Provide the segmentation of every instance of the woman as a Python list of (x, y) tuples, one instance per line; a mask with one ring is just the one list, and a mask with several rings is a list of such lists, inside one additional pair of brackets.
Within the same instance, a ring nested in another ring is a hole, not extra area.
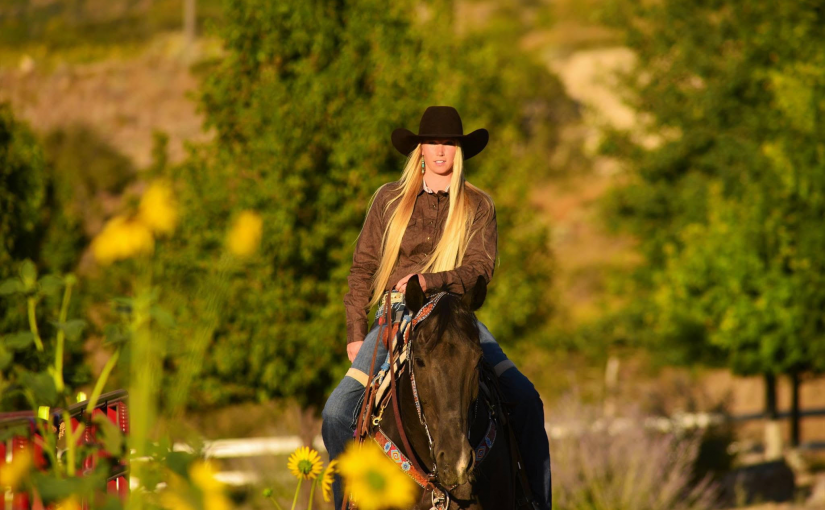
[[(353, 435), (357, 415), (368, 378), (367, 374), (378, 335), (377, 326), (368, 332), (367, 313), (371, 306), (378, 304), (387, 289), (404, 294), (409, 277), (418, 274), (422, 289), (429, 294), (443, 290), (459, 294), (471, 289), (480, 275), (489, 283), (494, 271), (497, 237), (495, 209), (490, 197), (464, 179), (463, 162), (482, 151), (488, 140), (488, 132), (482, 128), (464, 136), (460, 117), (453, 107), (433, 106), (424, 111), (417, 135), (406, 129), (396, 129), (392, 135), (393, 146), (409, 158), (400, 181), (384, 185), (377, 191), (355, 248), (349, 280), (350, 291), (344, 298), (347, 317), (347, 352), (352, 366), (324, 406), (322, 435), (331, 459), (340, 454)], [(532, 490), (540, 508), (550, 509), (550, 465), (548, 441), (544, 428), (543, 405), (534, 387), (506, 356), (483, 324), (479, 323), (480, 338), (485, 360), (494, 367), (507, 401), (515, 404), (511, 417)], [(334, 487), (336, 510), (342, 506), (343, 493), (337, 480)], [(384, 359), (387, 351), (380, 345), (377, 359)]]

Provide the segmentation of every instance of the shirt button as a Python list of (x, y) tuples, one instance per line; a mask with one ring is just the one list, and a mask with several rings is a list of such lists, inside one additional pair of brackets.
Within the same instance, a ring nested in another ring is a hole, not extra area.
[(430, 237), (428, 235), (427, 240), (428, 241), (430, 241)]
[(433, 225), (433, 221), (432, 220), (428, 222), (430, 223), (428, 224)]

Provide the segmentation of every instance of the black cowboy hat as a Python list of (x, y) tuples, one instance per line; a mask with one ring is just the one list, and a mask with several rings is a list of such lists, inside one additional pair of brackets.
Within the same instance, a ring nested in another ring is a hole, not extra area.
[(444, 139), (449, 138), (458, 140), (461, 146), (465, 160), (470, 158), (481, 152), (489, 141), (489, 135), (487, 129), (478, 129), (464, 136), (461, 119), (456, 109), (448, 106), (430, 106), (425, 111), (421, 118), (418, 135), (405, 128), (395, 129), (392, 134), (392, 142), (395, 148), (405, 156), (410, 154), (418, 144), (431, 139)]

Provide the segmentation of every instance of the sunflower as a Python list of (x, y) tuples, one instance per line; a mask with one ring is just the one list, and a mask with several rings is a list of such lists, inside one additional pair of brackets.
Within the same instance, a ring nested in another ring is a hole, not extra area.
[(415, 500), (416, 484), (395, 463), (385, 456), (378, 446), (372, 442), (367, 442), (360, 446), (353, 441), (347, 448), (340, 458), (338, 470), (344, 480), (346, 489), (361, 510), (376, 510), (386, 508), (405, 508), (411, 506)]
[(308, 447), (300, 447), (290, 455), (288, 462), (288, 468), (293, 475), (300, 480), (305, 479), (315, 479), (321, 472), (323, 464), (317, 451), (313, 450)]
[(227, 241), (229, 249), (233, 254), (239, 257), (246, 257), (252, 255), (258, 248), (260, 244), (262, 233), (262, 219), (260, 215), (253, 211), (244, 211), (235, 219), (227, 236)]
[(178, 214), (171, 186), (167, 183), (163, 181), (156, 181), (150, 185), (142, 197), (139, 208), (139, 218), (153, 233), (163, 233), (167, 234), (173, 231), (178, 221)]
[(129, 258), (142, 253), (151, 253), (154, 249), (154, 240), (151, 230), (141, 222), (133, 219), (117, 216), (108, 221), (102, 230), (94, 239), (91, 244), (92, 251), (96, 259), (102, 264), (108, 264), (114, 261)]
[(33, 462), (32, 456), (30, 451), (27, 447), (26, 449), (18, 450), (14, 452), (11, 462), (0, 465), (0, 487), (10, 488), (14, 490), (24, 483), (28, 478)]
[(337, 459), (330, 462), (323, 474), (321, 482), (323, 498), (325, 502), (330, 502), (332, 493), (332, 486), (334, 479), (334, 475), (336, 471), (338, 462)]

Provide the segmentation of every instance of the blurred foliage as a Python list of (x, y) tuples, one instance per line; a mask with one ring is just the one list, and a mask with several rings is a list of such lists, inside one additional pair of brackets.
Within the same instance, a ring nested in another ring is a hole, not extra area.
[[(146, 2), (131, 0), (6, 0), (0, 6), (0, 46), (7, 48), (24, 48), (32, 45), (43, 46), (49, 51), (60, 51), (80, 47), (100, 47), (119, 46), (146, 42), (157, 33), (182, 29), (183, 6), (181, 0), (153, 0)], [(196, 13), (201, 30), (207, 19), (218, 21), (221, 15), (220, 0), (198, 0)]]
[(556, 419), (565, 424), (564, 434), (551, 440), (551, 450), (553, 454), (553, 508), (561, 510), (699, 510), (714, 508), (718, 489), (710, 478), (697, 471), (702, 439), (701, 433), (680, 428), (674, 420), (665, 431), (643, 425), (646, 421), (642, 416), (630, 414), (631, 418), (613, 419), (604, 416), (600, 408), (587, 407), (578, 403), (568, 402), (558, 407)]
[[(207, 127), (215, 129), (215, 143), (193, 148), (185, 164), (161, 171), (174, 179), (186, 220), (177, 236), (159, 254), (167, 268), (163, 277), (174, 290), (183, 329), (195, 333), (209, 317), (208, 346), (181, 346), (183, 359), (195, 355), (192, 349), (204, 349), (205, 369), (195, 380), (196, 390), (186, 396), (192, 404), (206, 406), (242, 399), (296, 398), (304, 405), (321, 404), (329, 387), (341, 377), (346, 365), (343, 298), (353, 248), (371, 196), (381, 184), (398, 178), (405, 160), (389, 144), (389, 135), (396, 126), (414, 127), (429, 104), (452, 104), (462, 113), (467, 131), (484, 126), (492, 132), (490, 147), (467, 165), (468, 179), (490, 192), (497, 203), (501, 260), (487, 305), (482, 317), (503, 343), (538, 337), (550, 316), (549, 284), (551, 264), (546, 229), (525, 204), (531, 182), (547, 172), (549, 154), (557, 140), (557, 123), (574, 113), (559, 84), (545, 69), (508, 43), (521, 33), (518, 21), (502, 21), (458, 38), (452, 30), (452, 2), (425, 3), (419, 20), (416, 2), (273, 2), (228, 0), (219, 34), (225, 41), (226, 57), (203, 68), (204, 80), (200, 100)], [(261, 211), (264, 226), (261, 255), (242, 270), (231, 273), (226, 303), (217, 310), (198, 290), (217, 269), (208, 262), (208, 254), (224, 242), (223, 232), (238, 210), (247, 208)]]
[(614, 0), (606, 8), (605, 19), (624, 34), (625, 42), (639, 56), (636, 68), (626, 77), (631, 105), (646, 119), (640, 133), (614, 132), (606, 139), (605, 152), (626, 162), (629, 183), (613, 193), (606, 207), (607, 216), (616, 227), (637, 235), (647, 260), (625, 289), (637, 304), (635, 336), (660, 350), (669, 361), (692, 362), (709, 354), (739, 373), (779, 373), (825, 369), (825, 338), (823, 278), (825, 262), (825, 234), (819, 226), (825, 211), (825, 149), (822, 116), (825, 109), (825, 55), (824, 10), (812, 3), (755, 3), (742, 0), (685, 3), (675, 0), (648, 3)]
[[(79, 255), (75, 234), (62, 220), (63, 216), (55, 202), (51, 168), (47, 163), (43, 148), (27, 126), (15, 119), (8, 104), (0, 104), (0, 212), (0, 280), (15, 276), (24, 259), (33, 258), (44, 267), (53, 270), (64, 270), (75, 263)], [(30, 327), (29, 304), (0, 299), (0, 334), (13, 334)], [(0, 359), (8, 358), (6, 363), (0, 363), (0, 377), (7, 376), (14, 363), (23, 363), (33, 370), (43, 369), (53, 353), (20, 348), (4, 350), (0, 343)], [(57, 319), (60, 300), (50, 287), (30, 296), (34, 306), (42, 302), (45, 307), (45, 313), (34, 318), (40, 330), (49, 335), (56, 330), (53, 321)], [(82, 361), (82, 347), (77, 342), (67, 346), (67, 379), (74, 385), (84, 384), (89, 378), (88, 369)], [(78, 313), (74, 303), (71, 313)], [(65, 259), (71, 259), (71, 264), (65, 263)], [(33, 263), (30, 271), (37, 270)]]
[(3, 102), (0, 106), (0, 174), (2, 181), (0, 188), (0, 241), (0, 277), (4, 278), (9, 276), (13, 270), (12, 261), (31, 251), (36, 239), (36, 232), (41, 220), (41, 213), (46, 194), (46, 166), (42, 148), (28, 127), (16, 120), (12, 113), (10, 105)]

